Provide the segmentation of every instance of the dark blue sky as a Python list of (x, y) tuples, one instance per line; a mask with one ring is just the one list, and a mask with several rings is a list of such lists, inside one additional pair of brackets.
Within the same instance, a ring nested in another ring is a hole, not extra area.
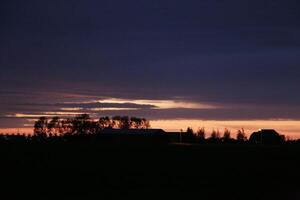
[[(201, 0), (153, 0), (149, 1), (135, 0), (128, 1), (118, 0), (75, 0), (71, 1), (63, 0), (1, 0), (0, 5), (0, 118), (0, 127), (15, 126), (11, 116), (17, 113), (36, 114), (59, 110), (60, 106), (38, 105), (112, 98), (132, 100), (140, 99), (155, 100), (168, 100), (219, 105), (224, 108), (214, 109), (186, 108), (176, 107), (159, 110), (141, 107), (138, 111), (122, 111), (126, 114), (136, 114), (155, 119), (160, 118), (242, 119), (300, 119), (300, 2), (296, 0)], [(107, 111), (98, 114), (115, 114)]]

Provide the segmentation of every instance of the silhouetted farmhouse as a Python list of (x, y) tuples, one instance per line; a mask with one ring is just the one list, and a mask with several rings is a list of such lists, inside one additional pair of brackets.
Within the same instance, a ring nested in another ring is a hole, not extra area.
[(285, 139), (284, 135), (280, 135), (279, 133), (272, 129), (262, 129), (258, 131), (253, 133), (250, 137), (249, 141), (250, 143), (259, 144), (280, 144), (284, 142), (285, 140)]

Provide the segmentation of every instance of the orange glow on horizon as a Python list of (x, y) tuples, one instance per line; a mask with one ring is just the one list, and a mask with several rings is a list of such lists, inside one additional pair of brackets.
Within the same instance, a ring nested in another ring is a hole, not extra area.
[(31, 127), (28, 127), (24, 128), (0, 128), (0, 134), (22, 134), (29, 135), (33, 133), (33, 128)]
[[(206, 131), (208, 137), (213, 129), (218, 130), (222, 133), (225, 128), (231, 129), (232, 137), (235, 137), (236, 133), (238, 129), (244, 128), (248, 136), (253, 132), (263, 128), (275, 129), (281, 134), (283, 134), (293, 139), (300, 138), (300, 121), (290, 120), (262, 120), (238, 121), (240, 120), (232, 121), (228, 121), (206, 120), (195, 120), (177, 119), (172, 120), (154, 120), (150, 121), (152, 128), (160, 128), (166, 131), (175, 132), (182, 130), (186, 130), (187, 127), (192, 127), (196, 132), (198, 128), (205, 127)], [(31, 128), (29, 122), (22, 128), (4, 128), (0, 129), (0, 133), (4, 133), (13, 134), (19, 133), (32, 134), (33, 132), (33, 123)]]

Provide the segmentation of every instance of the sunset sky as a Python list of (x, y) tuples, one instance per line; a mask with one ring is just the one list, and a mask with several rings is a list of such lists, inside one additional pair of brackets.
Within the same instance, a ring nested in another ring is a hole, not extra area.
[(19, 128), (23, 131), (31, 131), (34, 120), (40, 116), (54, 116), (69, 117), (82, 113), (88, 113), (94, 118), (105, 115), (126, 115), (144, 117), (152, 120), (152, 127), (159, 127), (172, 131), (191, 126), (196, 129), (203, 126), (210, 130), (214, 128), (222, 130), (226, 127), (233, 129), (244, 128), (249, 132), (262, 128), (274, 128), (284, 134), (300, 138), (300, 0), (294, 0), (147, 0), (71, 0), (0, 0), (0, 132), (12, 132)]

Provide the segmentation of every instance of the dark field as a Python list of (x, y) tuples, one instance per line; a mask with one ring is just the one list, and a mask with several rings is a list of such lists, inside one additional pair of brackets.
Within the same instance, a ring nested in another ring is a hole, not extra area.
[(197, 145), (109, 145), (105, 144), (88, 143), (29, 144), (0, 144), (1, 160), (1, 196), (8, 195), (12, 198), (17, 196), (26, 197), (38, 197), (42, 199), (113, 199), (134, 198), (147, 199), (151, 198), (164, 199), (178, 198), (187, 199), (300, 199), (300, 147), (295, 145), (269, 146), (234, 145), (211, 144)]

